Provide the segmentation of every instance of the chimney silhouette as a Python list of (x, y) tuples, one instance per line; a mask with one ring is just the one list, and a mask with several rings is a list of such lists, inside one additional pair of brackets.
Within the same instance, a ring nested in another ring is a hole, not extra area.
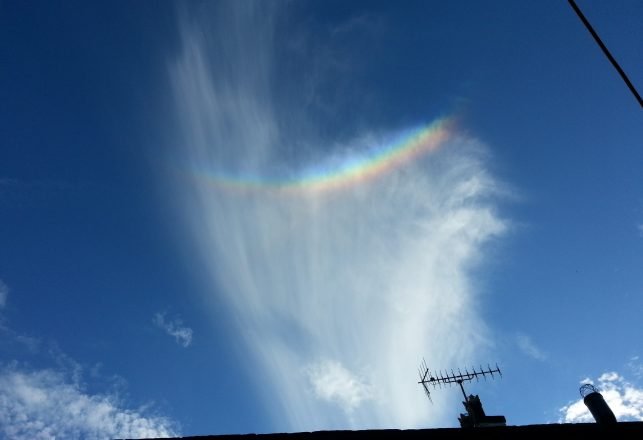
[(612, 424), (616, 424), (617, 420), (614, 414), (603, 397), (599, 392), (597, 388), (590, 384), (585, 384), (580, 387), (580, 393), (583, 398), (585, 404), (598, 424), (603, 424), (607, 425)]

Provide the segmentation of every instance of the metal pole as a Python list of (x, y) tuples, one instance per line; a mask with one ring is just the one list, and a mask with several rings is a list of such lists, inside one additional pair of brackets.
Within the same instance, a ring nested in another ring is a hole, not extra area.
[(465, 392), (463, 385), (463, 381), (461, 380), (459, 380), (458, 383), (459, 384), (466, 402), (468, 402), (468, 398)]

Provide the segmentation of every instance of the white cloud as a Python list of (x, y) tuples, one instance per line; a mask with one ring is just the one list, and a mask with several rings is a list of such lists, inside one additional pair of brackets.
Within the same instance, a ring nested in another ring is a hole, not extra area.
[(5, 367), (0, 368), (0, 436), (17, 440), (30, 439), (82, 438), (87, 439), (168, 437), (177, 435), (173, 423), (163, 417), (146, 415), (144, 410), (134, 410), (123, 408), (117, 396), (102, 394), (89, 394), (76, 382), (68, 380), (60, 373), (52, 370), (20, 371), (14, 367)]
[[(262, 10), (264, 3), (230, 2), (232, 10), (200, 15), (215, 23), (184, 22), (182, 50), (170, 69), (182, 131), (172, 161), (185, 163), (194, 179), (182, 182), (175, 199), (181, 204), (196, 251), (208, 268), (212, 290), (228, 301), (228, 310), (213, 309), (213, 319), (230, 312), (261, 374), (256, 375), (274, 416), (276, 429), (292, 431), (341, 428), (414, 427), (452, 423), (445, 415), (450, 403), (458, 401), (455, 392), (431, 408), (414, 374), (424, 355), (436, 369), (477, 362), (478, 351), (487, 341), (487, 329), (477, 313), (473, 269), (485, 261), (485, 245), (507, 229), (494, 208), (499, 186), (487, 170), (484, 145), (464, 137), (453, 137), (438, 151), (366, 182), (350, 185), (329, 193), (303, 190), (289, 195), (275, 191), (229, 190), (213, 181), (212, 175), (260, 175), (276, 170), (292, 175), (301, 171), (305, 157), (296, 146), (305, 145), (317, 159), (307, 162), (314, 167), (351, 158), (399, 134), (373, 129), (357, 134), (353, 140), (320, 143), (292, 129), (292, 118), (305, 118), (304, 108), (280, 108), (272, 93), (281, 89), (271, 82), (291, 79), (273, 77), (273, 15)], [(316, 395), (340, 404), (335, 406), (301, 391), (312, 387)], [(368, 382), (351, 372), (367, 370)], [(320, 359), (333, 359), (330, 363), (315, 364)], [(302, 371), (301, 365), (318, 365)]]
[(315, 394), (319, 398), (327, 401), (336, 402), (348, 413), (352, 412), (356, 408), (365, 400), (371, 399), (373, 395), (370, 385), (362, 378), (352, 373), (336, 361), (325, 360), (312, 365), (307, 368), (307, 372)]
[(0, 281), (0, 309), (4, 308), (5, 307), (9, 291), (9, 289), (7, 285), (1, 280)]
[(531, 338), (524, 334), (520, 333), (516, 335), (516, 342), (519, 348), (523, 353), (532, 358), (541, 361), (547, 360), (547, 356), (545, 352), (535, 345)]
[(639, 233), (639, 235), (643, 236), (643, 223), (638, 225), (637, 224), (637, 229)]
[(604, 372), (598, 379), (599, 383), (612, 382), (618, 381), (622, 379), (617, 372)]
[[(16, 332), (0, 323), (0, 333), (4, 342), (25, 347), (33, 354), (56, 366), (52, 368), (36, 370), (18, 367), (16, 360), (7, 364), (0, 363), (0, 437), (15, 440), (31, 439), (40, 440), (62, 438), (81, 438), (86, 439), (166, 437), (178, 435), (175, 423), (166, 418), (151, 413), (146, 409), (128, 409), (116, 393), (88, 393), (82, 384), (83, 367), (59, 349), (56, 343), (48, 343), (44, 350), (42, 340)], [(4, 304), (8, 288), (0, 280), (0, 298)]]
[[(614, 414), (618, 421), (643, 421), (643, 389), (626, 381), (622, 376), (615, 372), (605, 372), (597, 380), (597, 387)], [(593, 417), (585, 405), (581, 398), (578, 401), (570, 403), (560, 409), (561, 417), (560, 422), (571, 423), (585, 423), (594, 421)], [(582, 383), (588, 383), (587, 380)]]
[(637, 379), (639, 379), (643, 378), (643, 364), (640, 359), (639, 356), (633, 356), (629, 361), (626, 366)]
[(176, 318), (172, 320), (166, 320), (164, 313), (156, 313), (154, 317), (154, 323), (169, 335), (175, 338), (176, 342), (183, 347), (188, 347), (192, 344), (193, 331), (191, 328), (184, 326), (182, 321), (180, 319)]

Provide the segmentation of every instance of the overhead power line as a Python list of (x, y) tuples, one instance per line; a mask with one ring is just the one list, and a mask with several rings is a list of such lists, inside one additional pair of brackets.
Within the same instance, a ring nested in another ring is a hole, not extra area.
[(569, 3), (592, 36), (621, 77), (637, 100), (640, 106), (643, 108), (643, 100), (632, 83), (618, 63), (611, 54), (589, 22), (580, 9), (576, 4), (574, 0), (568, 0)]

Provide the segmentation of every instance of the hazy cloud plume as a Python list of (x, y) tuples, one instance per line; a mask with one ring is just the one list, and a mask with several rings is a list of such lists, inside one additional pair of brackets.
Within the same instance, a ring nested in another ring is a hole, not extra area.
[(362, 378), (352, 373), (342, 366), (339, 362), (327, 360), (309, 366), (307, 372), (315, 394), (319, 398), (329, 401), (336, 401), (348, 414), (365, 400), (372, 398), (372, 394), (371, 386)]
[[(194, 179), (182, 183), (180, 199), (196, 248), (210, 270), (214, 290), (225, 297), (237, 319), (239, 331), (261, 367), (268, 408), (275, 412), (275, 430), (304, 430), (346, 427), (411, 427), (442, 423), (446, 407), (433, 406), (431, 412), (414, 375), (424, 354), (435, 369), (477, 361), (476, 347), (485, 346), (486, 328), (476, 313), (471, 269), (483, 261), (482, 246), (507, 228), (493, 208), (499, 186), (485, 168), (485, 148), (473, 139), (454, 137), (437, 153), (369, 182), (329, 193), (302, 191), (292, 196), (273, 191), (230, 191), (203, 176), (223, 171), (227, 175), (259, 175), (277, 169), (289, 175), (297, 174), (305, 162), (298, 151), (294, 160), (287, 146), (315, 144), (314, 138), (303, 139), (284, 122), (301, 115), (302, 109), (278, 106), (272, 99), (271, 81), (290, 81), (273, 77), (273, 14), (264, 10), (265, 3), (234, 2), (208, 15), (213, 21), (186, 20), (183, 24), (183, 47), (170, 71), (182, 130), (173, 157), (182, 157), (187, 170), (194, 171)], [(391, 137), (394, 133), (373, 129), (356, 135), (354, 139), (309, 147), (316, 164), (348, 160), (376, 143)]]

